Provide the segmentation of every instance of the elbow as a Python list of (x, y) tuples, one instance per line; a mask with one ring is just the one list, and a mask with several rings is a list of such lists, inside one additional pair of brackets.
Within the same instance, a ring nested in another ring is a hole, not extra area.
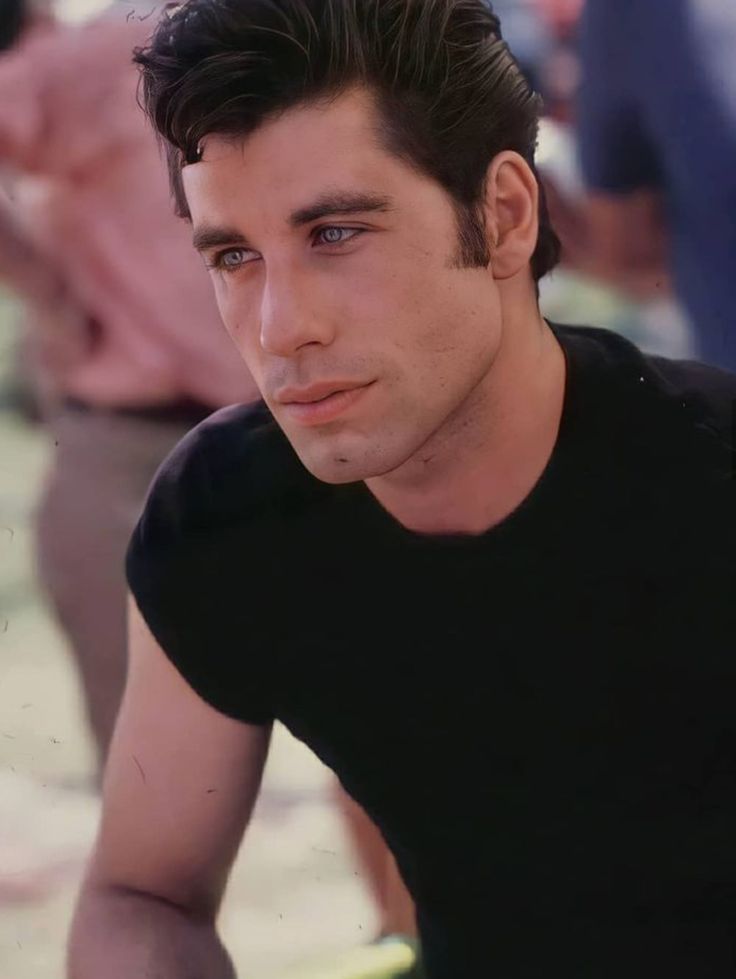
[(220, 908), (224, 886), (187, 883), (173, 877), (150, 878), (143, 874), (137, 875), (130, 873), (124, 876), (107, 872), (93, 857), (80, 890), (78, 904), (98, 905), (113, 902), (121, 907), (146, 906), (179, 915), (200, 926), (214, 925)]

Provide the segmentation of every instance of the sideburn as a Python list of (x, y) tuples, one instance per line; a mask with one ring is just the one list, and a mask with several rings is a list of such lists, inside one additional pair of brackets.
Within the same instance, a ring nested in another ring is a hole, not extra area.
[(456, 201), (455, 209), (458, 231), (457, 251), (450, 264), (451, 268), (461, 269), (472, 268), (487, 268), (492, 260), (487, 235), (484, 214), (481, 206), (462, 204)]

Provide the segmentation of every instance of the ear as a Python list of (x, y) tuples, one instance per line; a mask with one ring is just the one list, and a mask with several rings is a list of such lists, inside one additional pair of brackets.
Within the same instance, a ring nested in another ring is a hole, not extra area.
[(536, 177), (527, 162), (516, 152), (504, 151), (493, 158), (488, 170), (485, 197), (485, 209), (486, 225), (491, 247), (491, 268), (495, 278), (501, 280), (513, 277), (528, 266), (537, 244), (538, 232), (538, 212), (539, 190)]

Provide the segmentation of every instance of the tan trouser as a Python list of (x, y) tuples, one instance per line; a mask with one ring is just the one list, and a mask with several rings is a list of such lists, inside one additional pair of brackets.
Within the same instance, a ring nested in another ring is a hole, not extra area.
[(126, 668), (126, 648), (124, 556), (129, 539), (143, 505), (148, 487), (159, 464), (189, 427), (179, 422), (155, 421), (108, 412), (61, 408), (48, 423), (54, 442), (54, 456), (37, 513), (37, 560), (39, 579), (68, 639), (79, 672), (89, 722), (103, 766), (123, 690)]

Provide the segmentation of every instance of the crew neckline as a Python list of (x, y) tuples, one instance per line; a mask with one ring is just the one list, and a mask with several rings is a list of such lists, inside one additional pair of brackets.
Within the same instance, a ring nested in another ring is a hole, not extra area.
[(360, 507), (372, 529), (411, 546), (434, 548), (472, 548), (485, 545), (491, 540), (500, 540), (532, 519), (537, 512), (553, 498), (557, 490), (566, 484), (565, 476), (572, 453), (571, 448), (576, 441), (576, 435), (582, 415), (578, 410), (580, 379), (576, 353), (572, 339), (556, 324), (546, 321), (561, 347), (565, 361), (565, 387), (559, 428), (553, 449), (539, 478), (527, 494), (504, 519), (479, 533), (435, 533), (414, 531), (406, 527), (383, 506), (363, 481), (351, 485)]

